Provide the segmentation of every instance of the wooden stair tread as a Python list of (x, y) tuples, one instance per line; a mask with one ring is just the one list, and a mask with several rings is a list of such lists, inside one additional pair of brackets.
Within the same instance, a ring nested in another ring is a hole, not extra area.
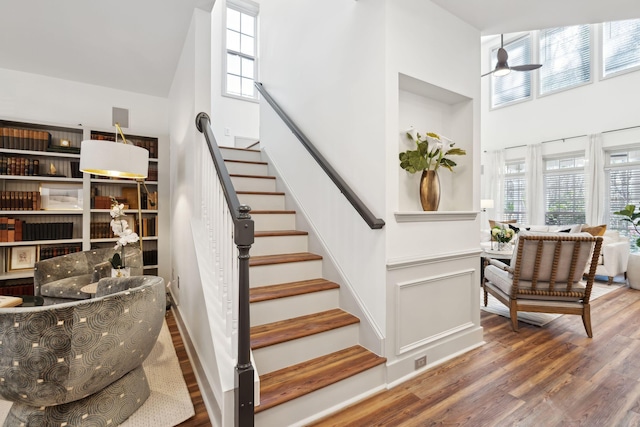
[(283, 196), (286, 194), (283, 192), (270, 192), (252, 191), (239, 191), (235, 192), (239, 195), (241, 194), (246, 195), (274, 195)]
[(268, 163), (266, 162), (260, 161), (256, 161), (238, 160), (226, 159), (223, 161), (227, 162), (238, 163), (257, 164), (264, 165), (268, 165)]
[(251, 348), (253, 350), (313, 335), (345, 326), (355, 324), (360, 322), (359, 318), (340, 309), (330, 310), (275, 322), (251, 327), (250, 333), (251, 337)]
[(230, 177), (242, 178), (246, 178), (265, 179), (270, 179), (275, 180), (276, 178), (275, 176), (259, 175), (239, 174), (230, 174)]
[(260, 405), (255, 408), (255, 414), (343, 380), (386, 362), (386, 358), (377, 355), (357, 345), (330, 354), (260, 376)]
[(250, 267), (255, 266), (262, 266), (267, 265), (309, 261), (322, 260), (322, 256), (315, 254), (307, 252), (303, 252), (299, 253), (281, 254), (271, 255), (267, 255), (252, 257), (250, 258), (249, 263)]
[(230, 150), (242, 151), (251, 152), (261, 152), (261, 150), (252, 149), (248, 148), (234, 147), (228, 147), (224, 146), (226, 147), (220, 147), (221, 149)]
[(273, 230), (271, 231), (258, 231), (254, 232), (254, 237), (264, 237), (285, 236), (293, 236), (308, 235), (308, 232), (304, 231), (296, 230)]
[(339, 288), (339, 284), (323, 279), (313, 279), (311, 280), (299, 281), (253, 288), (250, 289), (250, 302), (253, 303), (306, 294)]
[(296, 210), (252, 210), (251, 209), (250, 214), (296, 214)]

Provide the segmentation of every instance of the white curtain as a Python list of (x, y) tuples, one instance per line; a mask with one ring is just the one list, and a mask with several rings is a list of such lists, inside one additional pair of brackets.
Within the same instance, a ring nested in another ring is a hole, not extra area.
[(542, 148), (541, 144), (527, 145), (527, 152), (525, 160), (525, 199), (527, 220), (528, 224), (539, 225), (545, 224), (544, 210), (545, 212), (544, 199), (543, 166), (542, 157)]
[[(504, 150), (489, 151), (485, 158), (485, 163), (483, 167), (482, 194), (481, 199), (489, 199), (494, 201), (494, 209), (487, 209), (485, 220), (492, 219), (500, 220), (503, 219), (504, 175), (505, 159)], [(482, 228), (489, 226), (483, 223)]]
[(585, 174), (585, 219), (587, 224), (594, 225), (598, 225), (604, 223), (604, 209), (605, 191), (604, 162), (604, 155), (602, 147), (602, 134), (593, 134), (589, 136), (589, 141), (585, 155), (586, 159)]

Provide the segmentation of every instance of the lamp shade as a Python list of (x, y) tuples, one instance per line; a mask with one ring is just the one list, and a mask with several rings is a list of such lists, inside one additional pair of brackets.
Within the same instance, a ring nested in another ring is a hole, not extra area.
[(494, 200), (492, 199), (481, 199), (481, 209), (493, 209), (494, 207)]
[(104, 176), (140, 179), (145, 179), (148, 175), (149, 153), (146, 149), (130, 144), (100, 140), (85, 140), (81, 142), (80, 167), (81, 172)]

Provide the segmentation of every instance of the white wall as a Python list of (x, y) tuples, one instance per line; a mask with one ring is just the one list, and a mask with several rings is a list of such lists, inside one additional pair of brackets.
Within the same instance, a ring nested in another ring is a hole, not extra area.
[(79, 125), (104, 129), (112, 129), (112, 107), (129, 108), (129, 127), (125, 132), (136, 134), (166, 135), (168, 131), (167, 119), (168, 115), (167, 100), (163, 98), (59, 79), (46, 76), (15, 71), (0, 68), (0, 116), (6, 119), (48, 123), (71, 127)]
[[(477, 77), (479, 73), (479, 31), (429, 1), (419, 0), (388, 0), (387, 4), (386, 39), (386, 149), (387, 227), (386, 355), (388, 359), (388, 378), (391, 383), (414, 374), (414, 359), (426, 355), (428, 366), (483, 342), (479, 316), (478, 227), (475, 212), (479, 203), (479, 140), (480, 130), (479, 107), (480, 84)], [(442, 168), (439, 172), (442, 183), (441, 209), (435, 214), (420, 212), (418, 197), (419, 174), (410, 175), (399, 167), (398, 153), (411, 147), (404, 134), (408, 126), (413, 126), (422, 133), (429, 131), (440, 132), (467, 151), (467, 155), (453, 158), (458, 164), (453, 174)], [(413, 213), (416, 219), (404, 222), (394, 216)]]
[(213, 342), (208, 310), (200, 277), (192, 230), (192, 218), (199, 218), (199, 212), (194, 191), (201, 177), (196, 175), (196, 153), (201, 152), (195, 148), (205, 143), (204, 137), (195, 127), (195, 116), (202, 111), (210, 114), (211, 96), (210, 69), (211, 59), (211, 26), (209, 13), (196, 8), (171, 88), (169, 98), (170, 114), (171, 178), (171, 235), (172, 239), (171, 258), (172, 279), (175, 284), (172, 290), (179, 314), (196, 351), (191, 357), (200, 361), (204, 377), (197, 378), (214, 425), (230, 425), (228, 406), (229, 398), (223, 377), (226, 373), (218, 371), (218, 356)]
[[(565, 91), (537, 98), (534, 88), (533, 100), (523, 102), (510, 106), (490, 110), (490, 82), (492, 77), (482, 77), (482, 149), (488, 150), (565, 138), (582, 135), (587, 135), (610, 130), (640, 125), (637, 110), (636, 88), (640, 87), (640, 72), (634, 72), (607, 79), (601, 80), (596, 66), (599, 62), (600, 30), (593, 31), (595, 46), (593, 52), (592, 83)], [(494, 39), (483, 43), (481, 55), (483, 72), (489, 71), (490, 49), (500, 41)], [(537, 84), (538, 72), (534, 71), (532, 77), (533, 83)], [(505, 35), (505, 42), (510, 40), (511, 35)]]
[(226, 28), (225, 16), (226, 0), (216, 0), (211, 15), (212, 26), (211, 39), (212, 54), (211, 59), (211, 86), (212, 90), (211, 117), (213, 133), (219, 145), (224, 146), (234, 146), (234, 137), (250, 138), (255, 140), (259, 140), (259, 120), (260, 112), (258, 103), (222, 96), (223, 80), (223, 57), (226, 53), (223, 38), (223, 33)]
[[(332, 0), (321, 2), (310, 0), (295, 1), (275, 0), (261, 3), (261, 78), (267, 90), (376, 216), (383, 217), (385, 202), (385, 79), (384, 2), (380, 0), (354, 1)], [(279, 124), (261, 118), (261, 143), (275, 164), (334, 258), (347, 281), (363, 304), (377, 328), (381, 331), (385, 323), (384, 284), (384, 230), (371, 230), (289, 132), (278, 133)], [(269, 107), (263, 102), (263, 116)]]

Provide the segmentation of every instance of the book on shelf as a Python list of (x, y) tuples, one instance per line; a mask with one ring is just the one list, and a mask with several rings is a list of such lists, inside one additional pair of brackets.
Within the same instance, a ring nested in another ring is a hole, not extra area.
[(0, 175), (25, 176), (40, 176), (40, 162), (38, 159), (34, 159), (11, 156), (0, 156)]
[(39, 191), (2, 191), (0, 194), (0, 210), (41, 210), (41, 197)]
[(6, 127), (2, 127), (0, 130), (0, 148), (11, 149), (37, 151), (46, 151), (51, 141), (51, 133), (44, 131), (40, 131), (28, 129), (23, 129)]
[(50, 246), (40, 246), (39, 256), (39, 260), (47, 259), (68, 254), (82, 251), (82, 244), (79, 243), (75, 244), (62, 245)]

